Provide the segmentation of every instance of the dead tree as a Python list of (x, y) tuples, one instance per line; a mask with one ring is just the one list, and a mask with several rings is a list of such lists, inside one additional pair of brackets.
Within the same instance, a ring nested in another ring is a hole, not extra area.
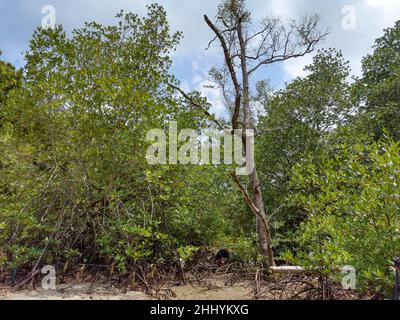
[[(255, 23), (246, 7), (244, 0), (225, 0), (220, 4), (215, 22), (213, 22), (205, 15), (204, 20), (215, 35), (214, 39), (209, 43), (209, 48), (214, 42), (218, 42), (223, 51), (224, 63), (220, 68), (214, 67), (210, 72), (211, 77), (221, 91), (231, 116), (231, 129), (243, 129), (243, 150), (246, 150), (246, 129), (254, 129), (254, 120), (251, 78), (261, 67), (303, 56), (314, 51), (317, 44), (324, 38), (327, 33), (318, 31), (319, 17), (315, 15), (304, 17), (298, 21), (282, 22), (279, 18), (267, 17), (260, 22)], [(233, 179), (238, 186), (249, 208), (255, 215), (257, 223), (257, 230), (261, 254), (266, 258), (267, 267), (275, 266), (272, 244), (272, 238), (262, 193), (262, 188), (257, 171), (257, 166), (248, 178), (249, 190), (243, 186), (239, 177), (233, 174)], [(179, 90), (189, 102), (201, 108), (195, 101), (191, 100), (190, 96)], [(212, 119), (221, 129), (221, 122)]]

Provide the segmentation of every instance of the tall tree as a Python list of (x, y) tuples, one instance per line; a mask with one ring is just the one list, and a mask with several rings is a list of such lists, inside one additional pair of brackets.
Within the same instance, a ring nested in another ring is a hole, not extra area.
[(355, 88), (359, 99), (358, 103), (362, 112), (360, 120), (360, 130), (368, 129), (376, 138), (382, 137), (384, 127), (398, 140), (400, 137), (400, 55), (400, 21), (397, 21), (394, 27), (386, 29), (383, 36), (376, 40), (373, 54), (367, 55), (362, 61), (363, 77), (356, 83)]
[[(244, 0), (224, 0), (219, 7), (216, 22), (212, 22), (208, 16), (204, 15), (204, 20), (216, 36), (210, 43), (218, 41), (222, 49), (224, 57), (224, 65), (220, 68), (213, 68), (210, 74), (219, 86), (225, 98), (226, 106), (231, 116), (231, 126), (227, 129), (243, 129), (242, 145), (245, 151), (247, 138), (246, 129), (254, 129), (254, 106), (252, 96), (252, 77), (263, 67), (276, 63), (303, 56), (313, 51), (317, 45), (326, 34), (318, 30), (319, 16), (306, 16), (298, 21), (292, 21), (286, 24), (276, 17), (267, 17), (258, 24), (254, 22)], [(233, 178), (243, 195), (246, 203), (255, 215), (257, 223), (257, 229), (261, 254), (266, 258), (268, 266), (275, 266), (272, 245), (272, 239), (267, 215), (261, 189), (261, 185), (256, 167), (248, 178), (250, 192), (245, 188), (237, 175), (233, 174)]]
[[(293, 166), (310, 152), (318, 159), (318, 155), (327, 144), (330, 133), (347, 123), (351, 111), (350, 94), (350, 86), (347, 80), (350, 73), (348, 62), (343, 57), (342, 53), (332, 49), (319, 51), (313, 59), (313, 63), (305, 68), (307, 76), (297, 78), (284, 89), (276, 93), (271, 97), (263, 97), (266, 91), (258, 90), (259, 101), (265, 101), (265, 115), (261, 115), (257, 124), (258, 137), (256, 146), (257, 152), (258, 167), (264, 194), (268, 194), (270, 198), (266, 208), (275, 213), (271, 219), (272, 227), (274, 232), (282, 230), (283, 232), (278, 232), (280, 237), (285, 237), (286, 232), (291, 232), (301, 219), (303, 215), (298, 209), (291, 206), (287, 203), (287, 198), (292, 191), (290, 184)], [(285, 130), (268, 131), (268, 128), (284, 128)], [(286, 238), (282, 240), (286, 243)]]
[[(0, 60), (0, 129), (2, 125), (2, 120), (5, 116), (1, 114), (4, 112), (2, 104), (4, 103), (8, 96), (11, 90), (19, 86), (20, 82), (20, 73), (9, 63)], [(0, 51), (0, 57), (2, 54), (1, 49)]]
[[(180, 40), (180, 33), (170, 33), (166, 11), (159, 5), (150, 5), (146, 16), (122, 12), (117, 15), (117, 24), (109, 26), (93, 22), (73, 31), (69, 38), (61, 25), (51, 29), (37, 29), (32, 38), (23, 71), (23, 84), (21, 88), (10, 93), (5, 108), (6, 121), (13, 124), (0, 132), (0, 259), (18, 265), (34, 261), (45, 262), (49, 260), (65, 261), (77, 255), (93, 262), (103, 259), (122, 268), (141, 259), (157, 259), (161, 254), (165, 259), (171, 252), (171, 242), (197, 241), (206, 234), (198, 226), (208, 225), (211, 208), (202, 216), (196, 216), (190, 201), (192, 189), (182, 182), (201, 174), (184, 167), (151, 166), (146, 159), (146, 150), (150, 143), (145, 138), (150, 129), (168, 127), (167, 119), (178, 121), (188, 128), (197, 128), (204, 117), (202, 113), (184, 108), (172, 96), (167, 83), (174, 81), (169, 72), (171, 62), (170, 55)], [(204, 178), (204, 185), (211, 184), (210, 180)], [(208, 192), (214, 188), (203, 187)], [(215, 229), (215, 224), (206, 231)]]

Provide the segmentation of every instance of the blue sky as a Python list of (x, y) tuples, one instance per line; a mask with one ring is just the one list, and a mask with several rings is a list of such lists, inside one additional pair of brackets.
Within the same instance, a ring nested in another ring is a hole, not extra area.
[[(394, 22), (400, 19), (400, 0), (331, 0), (327, 1), (315, 0), (248, 0), (248, 5), (255, 19), (272, 15), (279, 16), (284, 19), (297, 18), (306, 13), (318, 13), (322, 20), (322, 27), (330, 27), (330, 34), (320, 47), (334, 47), (343, 51), (344, 55), (350, 62), (354, 74), (360, 75), (361, 58), (370, 52), (375, 39), (381, 35), (384, 28), (393, 26)], [(53, 5), (56, 10), (56, 22), (63, 25), (67, 31), (81, 27), (84, 22), (95, 20), (104, 24), (113, 24), (115, 20), (114, 16), (121, 9), (142, 14), (146, 12), (146, 5), (156, 1), (137, 0), (0, 0), (0, 48), (3, 52), (2, 58), (18, 66), (23, 66), (22, 52), (27, 49), (28, 42), (35, 28), (40, 25), (43, 17), (42, 11), (43, 5)], [(215, 112), (218, 113), (220, 96), (217, 90), (203, 88), (207, 83), (207, 72), (212, 65), (222, 60), (217, 46), (208, 51), (204, 50), (212, 36), (202, 18), (205, 13), (212, 17), (216, 14), (217, 0), (158, 0), (166, 8), (172, 29), (183, 31), (184, 37), (174, 57), (173, 73), (182, 81), (185, 88), (201, 90), (214, 105)], [(303, 67), (312, 61), (312, 55), (270, 67), (262, 71), (262, 76), (269, 78), (276, 89), (294, 77), (304, 75)], [(355, 28), (345, 29), (342, 23), (347, 14), (342, 11), (349, 6), (354, 10)]]

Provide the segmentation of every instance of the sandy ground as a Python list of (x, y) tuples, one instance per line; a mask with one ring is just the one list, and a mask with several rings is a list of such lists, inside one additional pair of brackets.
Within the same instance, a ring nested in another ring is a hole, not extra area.
[[(152, 296), (136, 291), (125, 292), (106, 281), (98, 282), (87, 280), (71, 279), (65, 284), (59, 284), (56, 290), (45, 290), (38, 284), (35, 290), (28, 290), (14, 291), (9, 287), (0, 283), (0, 300), (159, 300), (169, 299), (174, 300), (251, 300), (255, 298), (255, 285), (254, 280), (237, 277), (233, 274), (208, 274), (202, 277), (186, 277), (186, 284), (179, 284), (175, 282), (165, 283), (160, 287), (154, 289)], [(258, 293), (257, 298), (262, 300), (307, 299), (306, 293), (311, 292), (318, 300), (321, 293), (318, 288), (318, 281), (315, 277), (301, 278), (293, 277), (278, 277), (268, 282), (258, 283)], [(354, 292), (348, 292), (334, 287), (335, 299), (351, 300), (360, 299), (359, 295)], [(312, 292), (308, 288), (311, 284)], [(371, 297), (365, 296), (368, 301)]]
[[(41, 289), (30, 291), (26, 290), (14, 292), (8, 289), (0, 289), (0, 300), (150, 300), (153, 298), (140, 292), (127, 292), (126, 294), (118, 293), (108, 293), (92, 291), (91, 292), (86, 290), (86, 284), (84, 291), (80, 287), (73, 290), (63, 291), (45, 291)], [(198, 287), (194, 287), (190, 285), (171, 287), (171, 289), (177, 295), (172, 299), (177, 300), (248, 300), (250, 297), (250, 290), (245, 286), (237, 285), (230, 287), (224, 287), (209, 289)]]
[(220, 277), (213, 280), (213, 284), (211, 288), (200, 287), (196, 285), (189, 284), (178, 286), (174, 286), (170, 288), (177, 296), (173, 299), (180, 300), (248, 300), (252, 298), (252, 289), (250, 283), (247, 281), (241, 281), (231, 286), (225, 286), (223, 277)]
[(143, 293), (131, 291), (124, 294), (120, 290), (102, 285), (99, 285), (91, 283), (81, 283), (75, 286), (67, 285), (62, 285), (57, 288), (57, 290), (47, 290), (39, 289), (32, 291), (25, 290), (14, 292), (8, 288), (0, 288), (0, 300), (148, 300), (152, 298)]
[[(124, 294), (118, 289), (102, 284), (88, 283), (68, 284), (59, 285), (55, 291), (51, 290), (44, 290), (38, 287), (36, 290), (29, 290), (13, 291), (9, 288), (5, 287), (0, 287), (0, 300), (151, 300), (153, 298), (143, 293), (134, 291), (129, 291)], [(231, 286), (225, 286), (223, 277), (217, 277), (209, 282), (209, 286), (199, 286), (198, 284), (190, 283), (183, 285), (177, 285), (165, 286), (172, 291), (174, 295), (169, 298), (176, 300), (246, 300), (251, 299), (251, 287), (248, 282), (239, 282)]]

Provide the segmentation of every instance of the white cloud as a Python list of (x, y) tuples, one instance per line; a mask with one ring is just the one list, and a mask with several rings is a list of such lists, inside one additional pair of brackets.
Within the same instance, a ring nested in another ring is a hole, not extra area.
[(283, 66), (285, 73), (284, 81), (289, 81), (297, 77), (305, 77), (308, 73), (304, 70), (305, 66), (306, 66), (312, 63), (312, 55), (308, 55), (303, 57), (295, 59), (290, 60), (284, 63)]
[(212, 87), (215, 85), (210, 81), (206, 79), (205, 79), (199, 83), (197, 87), (197, 90), (201, 92), (205, 97), (207, 97), (208, 102), (212, 105), (211, 112), (212, 113), (219, 117), (224, 118), (226, 115), (226, 110), (221, 92), (218, 88)]
[(376, 23), (380, 28), (386, 28), (392, 25), (396, 20), (400, 19), (400, 0), (365, 0), (367, 9), (371, 13), (370, 17), (372, 22)]
[(210, 67), (200, 56), (192, 60), (192, 78), (190, 82), (186, 81), (185, 86), (187, 91), (193, 91), (193, 90), (201, 92), (203, 96), (207, 97), (208, 102), (212, 105), (211, 112), (212, 113), (219, 117), (223, 117), (226, 115), (226, 111), (221, 91), (217, 88), (215, 88), (215, 84), (209, 80), (208, 71)]
[(367, 4), (370, 6), (372, 6), (377, 7), (375, 6), (385, 7), (391, 9), (393, 9), (393, 6), (398, 5), (400, 5), (400, 0), (367, 0)]
[(292, 10), (294, 9), (290, 2), (291, 1), (283, 0), (271, 0), (269, 7), (271, 7), (269, 9), (272, 15), (278, 16), (286, 18), (291, 16), (292, 14)]

